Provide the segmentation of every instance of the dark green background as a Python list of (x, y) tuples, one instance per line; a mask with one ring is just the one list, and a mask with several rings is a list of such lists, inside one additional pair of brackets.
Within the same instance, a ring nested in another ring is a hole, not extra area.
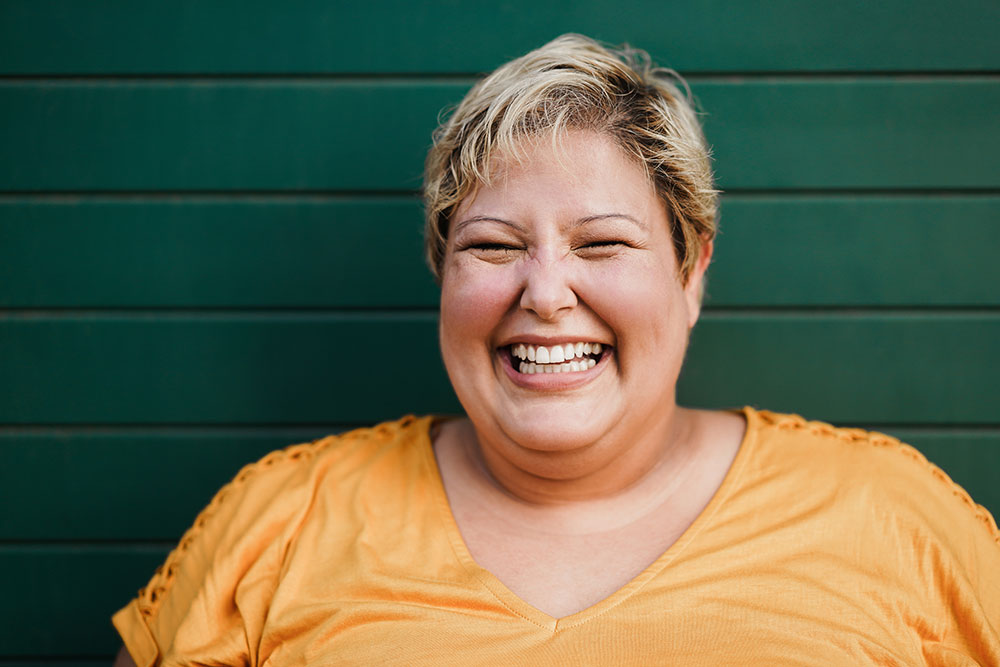
[[(681, 388), (682, 400), (704, 406), (752, 405), (887, 431), (916, 445), (994, 512), (1000, 511), (1000, 261), (1000, 46), (1000, 6), (994, 0), (843, 2), (705, 0), (685, 3), (522, 0), (481, 7), (459, 2), (73, 2), (5, 0), (0, 6), (0, 550), (0, 665), (105, 664), (118, 644), (107, 617), (133, 595), (211, 494), (245, 463), (279, 446), (406, 413), (457, 410), (435, 347), (437, 291), (421, 262), (420, 170), (438, 110), (458, 101), (478, 75), (568, 30), (637, 45), (687, 76), (702, 108), (723, 195), (722, 227), (704, 316), (695, 333)], [(380, 353), (405, 343), (410, 350), (406, 371)]]

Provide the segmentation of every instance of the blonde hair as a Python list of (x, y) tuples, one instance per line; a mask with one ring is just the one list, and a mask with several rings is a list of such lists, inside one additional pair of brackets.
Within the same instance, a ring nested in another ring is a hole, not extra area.
[(492, 161), (499, 156), (519, 156), (523, 140), (552, 132), (554, 139), (568, 129), (585, 129), (609, 136), (644, 169), (671, 216), (672, 234), (682, 280), (685, 284), (706, 243), (715, 238), (717, 201), (707, 146), (685, 82), (675, 72), (655, 66), (645, 52), (627, 47), (612, 50), (582, 35), (566, 34), (531, 52), (505, 64), (477, 83), (435, 132), (425, 165), (424, 186), (426, 258), (435, 277), (440, 281), (451, 215), (466, 198), (474, 195), (480, 185), (490, 184)]

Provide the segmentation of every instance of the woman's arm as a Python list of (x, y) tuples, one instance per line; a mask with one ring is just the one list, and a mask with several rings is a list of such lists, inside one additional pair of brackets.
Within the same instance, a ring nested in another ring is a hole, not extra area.
[(136, 667), (135, 663), (123, 645), (117, 655), (113, 664), (113, 667)]

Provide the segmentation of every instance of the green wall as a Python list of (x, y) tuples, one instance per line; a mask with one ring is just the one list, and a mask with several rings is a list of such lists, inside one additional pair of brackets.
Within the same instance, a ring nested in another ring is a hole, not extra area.
[[(682, 400), (704, 406), (752, 405), (887, 431), (917, 445), (994, 513), (1000, 512), (1000, 261), (1000, 46), (1000, 6), (994, 0), (797, 2), (705, 1), (687, 3), (520, 0), (476, 10), (461, 2), (93, 2), (5, 0), (0, 6), (0, 588), (0, 665), (104, 665), (118, 644), (107, 617), (135, 593), (202, 505), (242, 465), (275, 447), (402, 414), (457, 410), (435, 347), (437, 291), (421, 262), (420, 170), (439, 108), (459, 100), (476, 76), (566, 30), (618, 43), (628, 40), (687, 76), (701, 104), (723, 194), (722, 227), (705, 310), (682, 380)], [(405, 374), (379, 355), (404, 339), (413, 349)]]

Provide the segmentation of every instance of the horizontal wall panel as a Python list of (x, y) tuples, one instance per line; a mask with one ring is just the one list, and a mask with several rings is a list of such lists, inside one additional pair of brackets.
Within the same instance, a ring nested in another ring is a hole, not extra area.
[[(275, 314), (161, 315), (154, 313), (111, 315), (5, 315), (0, 323), (0, 424), (213, 423), (219, 424), (360, 423), (408, 414), (457, 410), (439, 358), (435, 314)], [(752, 404), (844, 423), (999, 423), (996, 368), (1000, 367), (1000, 313), (875, 314), (706, 314), (696, 330), (681, 384), (681, 400), (706, 407)]]
[(997, 407), (1000, 395), (994, 372), (1000, 362), (1000, 314), (855, 314), (817, 313), (813, 315), (706, 315), (694, 332), (681, 382), (681, 399), (693, 405), (718, 406), (748, 403), (777, 411), (792, 412), (839, 423), (967, 423), (996, 424), (1000, 419)]
[[(218, 489), (231, 479), (243, 465), (258, 459), (268, 452), (295, 442), (311, 440), (325, 432), (318, 429), (306, 439), (300, 432), (282, 434), (224, 431), (213, 433), (159, 433), (130, 429), (126, 431), (96, 433), (75, 431), (0, 435), (0, 450), (6, 465), (0, 469), (0, 506), (19, 508), (0, 517), (0, 540), (177, 540)], [(1000, 435), (996, 432), (937, 432), (908, 431), (902, 434), (964, 487), (975, 500), (1000, 516)]]
[(718, 180), (723, 188), (985, 188), (1000, 185), (1000, 133), (995, 131), (995, 109), (1000, 107), (1000, 80), (926, 80), (819, 80), (778, 83), (754, 82), (735, 85), (718, 82), (696, 86), (694, 90), (706, 113), (702, 120), (713, 151)]
[(0, 514), (0, 540), (44, 540), (65, 539), (88, 540), (176, 540), (220, 487), (232, 479), (243, 465), (263, 457), (268, 452), (298, 442), (311, 441), (331, 430), (315, 429), (307, 436), (300, 431), (280, 433), (243, 430), (236, 432), (154, 433), (131, 430), (99, 433), (49, 432), (42, 434), (0, 434), (0, 451), (11, 462), (0, 470), (0, 507), (21, 509)]
[(469, 85), (458, 83), (283, 82), (236, 82), (102, 82), (0, 83), (0, 184), (6, 190), (25, 190), (304, 189), (416, 189), (420, 186), (423, 160), (439, 109), (449, 102), (457, 102)]
[[(292, 197), (122, 199), (29, 197), (0, 200), (0, 308), (112, 307), (314, 307), (339, 308), (437, 307), (439, 293), (422, 258), (422, 208), (416, 197), (331, 199)], [(762, 196), (724, 195), (720, 230), (707, 296), (708, 306), (784, 305), (889, 306), (1000, 306), (1000, 264), (994, 258), (1000, 243), (1000, 196), (827, 196)]]
[(1000, 264), (994, 256), (1000, 245), (1000, 197), (920, 197), (916, 196), (768, 197), (723, 195), (718, 236), (709, 276), (706, 301), (709, 306), (1000, 306)]
[(0, 667), (106, 667), (114, 660), (114, 655), (109, 654), (100, 658), (87, 659), (79, 658), (51, 658), (45, 657), (33, 659), (6, 659), (0, 658)]
[[(439, 109), (459, 100), (469, 85), (463, 82), (349, 81), (267, 81), (139, 82), (70, 80), (39, 83), (14, 81), (0, 83), (0, 183), (5, 191), (160, 190), (416, 190), (420, 184), (423, 160)], [(995, 109), (1000, 107), (1000, 79), (823, 79), (709, 82), (696, 85), (723, 189), (992, 188), (1000, 187), (1000, 133), (995, 132)]]
[(331, 3), (318, 0), (279, 3), (225, 1), (200, 4), (190, 0), (162, 5), (154, 3), (6, 0), (0, 8), (0, 72), (9, 74), (80, 73), (221, 72), (225, 73), (430, 72), (485, 71), (566, 31), (577, 31), (617, 43), (627, 40), (650, 51), (665, 64), (680, 70), (920, 70), (999, 69), (1000, 61), (994, 38), (1000, 29), (1000, 10), (990, 0), (960, 0), (950, 3), (851, 0), (834, 4), (795, 1), (666, 3), (644, 0), (630, 3), (626, 12), (619, 5), (593, 0), (572, 3), (517, 1), (471, 7), (452, 0), (427, 3), (387, 0), (371, 3)]
[(213, 423), (368, 422), (397, 417), (405, 413), (456, 409), (457, 405), (447, 381), (437, 346), (436, 313), (413, 315), (238, 315), (161, 317), (157, 315), (66, 318), (0, 318), (0, 388), (0, 422), (27, 423), (149, 423)]
[(4, 604), (0, 606), (0, 655), (7, 657), (36, 655), (53, 656), (112, 656), (122, 644), (110, 620), (112, 614), (127, 603), (148, 580), (157, 566), (165, 559), (168, 549), (161, 546), (8, 546), (0, 546), (0, 590), (4, 590)]
[(422, 207), (416, 197), (355, 200), (266, 199), (250, 198), (235, 202), (181, 199), (112, 201), (74, 200), (0, 201), (0, 307), (358, 307), (437, 306), (439, 292), (424, 261)]

